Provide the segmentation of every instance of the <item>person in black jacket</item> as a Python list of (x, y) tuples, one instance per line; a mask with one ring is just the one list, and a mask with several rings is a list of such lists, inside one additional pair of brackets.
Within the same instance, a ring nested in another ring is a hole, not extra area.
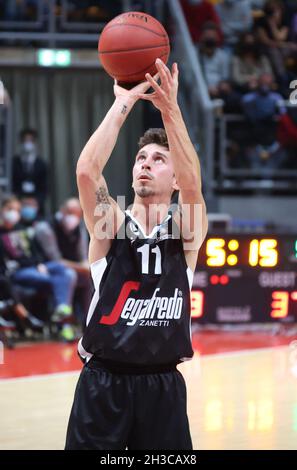
[(38, 135), (36, 130), (28, 128), (29, 129), (23, 129), (20, 133), (20, 155), (14, 156), (12, 167), (12, 174), (13, 192), (19, 197), (27, 196), (34, 197), (39, 201), (40, 213), (44, 214), (44, 205), (47, 194), (47, 176), (48, 170), (46, 162), (38, 155), (38, 150), (37, 141)]

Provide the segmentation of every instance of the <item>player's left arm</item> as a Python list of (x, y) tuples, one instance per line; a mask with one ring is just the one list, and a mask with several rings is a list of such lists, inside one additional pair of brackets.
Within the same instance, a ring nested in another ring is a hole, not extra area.
[(179, 201), (181, 220), (180, 226), (186, 254), (190, 262), (191, 268), (195, 267), (197, 259), (198, 251), (206, 235), (208, 227), (205, 202), (202, 194), (201, 181), (201, 170), (198, 156), (191, 141), (177, 101), (178, 83), (178, 68), (176, 62), (172, 67), (172, 71), (158, 58), (156, 64), (161, 81), (160, 86), (148, 73), (145, 78), (150, 82), (154, 92), (150, 94), (140, 94), (141, 98), (151, 101), (161, 113), (168, 140), (170, 153), (173, 162), (177, 183), (179, 190)]

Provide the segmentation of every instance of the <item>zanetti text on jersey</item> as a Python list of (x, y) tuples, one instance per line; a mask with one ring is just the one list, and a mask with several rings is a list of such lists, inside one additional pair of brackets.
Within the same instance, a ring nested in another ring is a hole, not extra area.
[(128, 326), (134, 326), (138, 320), (139, 322), (139, 326), (169, 326), (169, 321), (180, 319), (182, 311), (183, 301), (182, 295), (178, 288), (175, 288), (174, 295), (171, 297), (165, 296), (161, 297), (157, 297), (157, 294), (160, 288), (156, 288), (151, 298), (152, 299), (137, 299), (129, 297), (126, 301), (121, 314), (121, 318), (128, 320), (126, 324)]

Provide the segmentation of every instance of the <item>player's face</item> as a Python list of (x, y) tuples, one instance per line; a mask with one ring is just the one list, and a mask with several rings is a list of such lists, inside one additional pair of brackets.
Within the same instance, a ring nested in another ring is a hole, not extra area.
[(157, 195), (161, 197), (171, 196), (173, 189), (177, 189), (174, 186), (176, 182), (174, 174), (174, 170), (169, 150), (157, 144), (152, 143), (145, 146), (138, 152), (133, 169), (133, 187), (137, 196), (144, 197), (153, 196)]

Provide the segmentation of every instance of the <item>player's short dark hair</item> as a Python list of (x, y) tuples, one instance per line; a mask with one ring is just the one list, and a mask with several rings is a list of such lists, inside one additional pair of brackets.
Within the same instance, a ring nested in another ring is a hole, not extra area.
[(25, 136), (30, 135), (36, 140), (38, 137), (38, 131), (37, 133), (36, 129), (30, 128), (25, 128), (20, 131), (19, 136), (21, 141), (23, 140)]
[(169, 146), (167, 136), (165, 130), (162, 128), (149, 128), (139, 140), (138, 144), (139, 150), (145, 146), (149, 144), (154, 143), (166, 148), (169, 150)]

